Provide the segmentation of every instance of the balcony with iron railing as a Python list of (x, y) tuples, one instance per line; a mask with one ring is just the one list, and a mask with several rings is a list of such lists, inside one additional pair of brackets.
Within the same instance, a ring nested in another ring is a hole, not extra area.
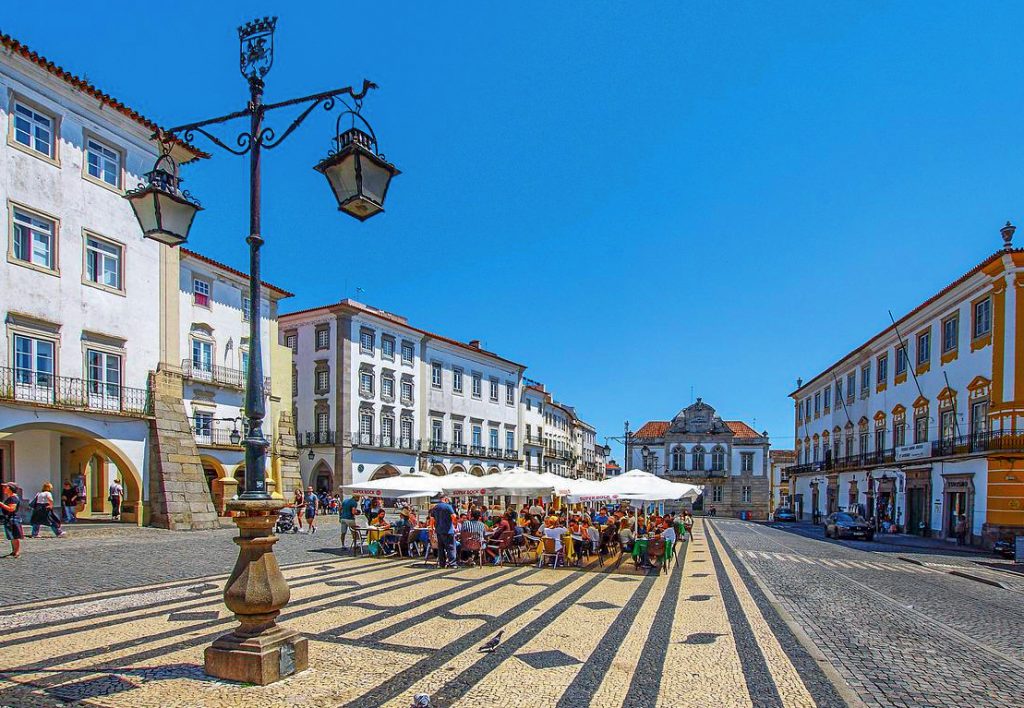
[(372, 435), (361, 433), (352, 436), (352, 444), (356, 447), (398, 450), (419, 451), (419, 441), (413, 438), (390, 435)]
[(321, 445), (334, 445), (336, 442), (336, 435), (335, 431), (329, 430), (319, 430), (317, 431), (307, 431), (297, 435), (297, 447), (308, 447)]
[(725, 468), (719, 469), (689, 469), (666, 467), (651, 469), (652, 473), (674, 478), (685, 479), (705, 479), (724, 478), (728, 476), (728, 472)]
[(911, 464), (952, 457), (975, 455), (1001, 451), (1024, 453), (1024, 433), (1012, 433), (1004, 431), (986, 431), (963, 436), (951, 436), (939, 440), (872, 451), (836, 458), (830, 457), (824, 461), (805, 463), (784, 468), (785, 474), (789, 477), (800, 474), (850, 471), (895, 464)]
[(152, 416), (152, 399), (149, 389), (135, 388), (109, 383), (56, 375), (46, 372), (0, 367), (0, 400), (58, 409), (139, 417)]
[[(193, 425), (192, 432), (197, 445), (201, 447), (216, 447), (241, 448), (244, 442), (246, 431), (240, 428), (236, 428), (232, 425), (226, 426), (215, 421), (211, 426), (201, 426)], [(235, 432), (239, 437), (238, 442), (232, 442), (231, 436)]]
[[(185, 378), (194, 381), (240, 390), (244, 390), (247, 382), (247, 372), (242, 370), (210, 364), (202, 364), (191, 359), (183, 359), (181, 365), (182, 373)], [(264, 389), (265, 395), (269, 394), (271, 385), (270, 377), (264, 377)]]
[(539, 436), (524, 436), (523, 440), (524, 444), (528, 445), (539, 446), (544, 446), (545, 444), (543, 437), (538, 435)]

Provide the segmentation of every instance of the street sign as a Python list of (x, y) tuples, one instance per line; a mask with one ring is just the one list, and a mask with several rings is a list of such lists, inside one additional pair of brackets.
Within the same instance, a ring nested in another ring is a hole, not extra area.
[(930, 443), (920, 443), (898, 447), (895, 450), (895, 460), (899, 461), (925, 458), (930, 455)]

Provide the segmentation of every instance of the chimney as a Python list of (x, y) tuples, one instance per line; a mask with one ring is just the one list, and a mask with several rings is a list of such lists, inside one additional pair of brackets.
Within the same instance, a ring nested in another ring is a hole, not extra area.
[(476, 349), (480, 349), (480, 340), (476, 339), (472, 340), (470, 340), (468, 344), (469, 346)]

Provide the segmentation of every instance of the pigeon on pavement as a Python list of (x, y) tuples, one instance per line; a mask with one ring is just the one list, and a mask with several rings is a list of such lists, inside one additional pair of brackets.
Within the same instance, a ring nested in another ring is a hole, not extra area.
[(503, 632), (503, 631), (499, 631), (497, 635), (480, 647), (479, 652), (494, 652), (500, 643)]

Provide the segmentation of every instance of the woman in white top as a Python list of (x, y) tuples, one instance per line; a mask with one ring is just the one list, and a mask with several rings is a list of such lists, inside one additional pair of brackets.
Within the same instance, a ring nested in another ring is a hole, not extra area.
[(61, 537), (65, 535), (61, 528), (60, 520), (53, 511), (54, 502), (52, 494), (52, 484), (46, 481), (30, 503), (32, 509), (31, 522), (31, 536), (34, 538), (38, 537), (40, 526), (45, 525), (50, 527), (56, 537)]
[(564, 527), (551, 522), (550, 525), (545, 528), (544, 535), (554, 539), (556, 551), (561, 550), (562, 546), (562, 537), (570, 532)]

